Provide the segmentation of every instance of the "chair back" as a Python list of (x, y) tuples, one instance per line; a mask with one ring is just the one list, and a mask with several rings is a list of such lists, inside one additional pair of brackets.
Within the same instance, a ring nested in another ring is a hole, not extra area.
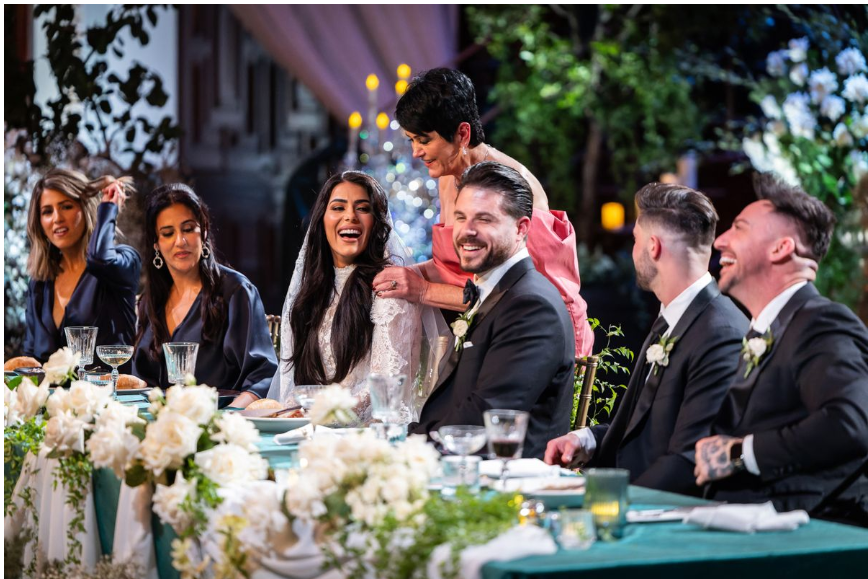
[(266, 320), (270, 337), (275, 351), (279, 360), (280, 352), (280, 332), (281, 316), (277, 315), (266, 315)]
[(596, 371), (599, 364), (599, 357), (592, 355), (585, 357), (576, 357), (576, 364), (577, 372), (582, 372), (581, 390), (579, 394), (578, 407), (574, 424), (572, 426), (572, 430), (577, 430), (587, 426), (589, 409), (593, 394), (593, 388)]

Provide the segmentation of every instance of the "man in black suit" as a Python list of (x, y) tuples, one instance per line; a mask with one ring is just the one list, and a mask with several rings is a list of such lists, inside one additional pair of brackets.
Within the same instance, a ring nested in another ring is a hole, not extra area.
[[(721, 289), (742, 303), (753, 316), (751, 333), (746, 337), (737, 377), (728, 392), (712, 430), (714, 436), (698, 441), (696, 448), (696, 473), (698, 486), (713, 481), (707, 496), (733, 502), (772, 502), (778, 510), (812, 509), (868, 458), (868, 329), (847, 307), (820, 296), (812, 283), (817, 265), (828, 249), (835, 219), (823, 203), (800, 190), (764, 176), (756, 181), (760, 200), (747, 206), (714, 245), (721, 251)], [(833, 518), (852, 515), (868, 506), (868, 481), (863, 474), (822, 516)]]
[(453, 241), (462, 269), (474, 273), (478, 289), (478, 300), (472, 294), (475, 286), (469, 281), (465, 294), (470, 302), (468, 311), (452, 325), (456, 344), (445, 362), (438, 381), (422, 409), (419, 423), (411, 425), (410, 432), (428, 433), (447, 425), (483, 425), (483, 411), (490, 409), (526, 410), (531, 413), (522, 456), (542, 458), (547, 440), (569, 431), (575, 348), (571, 323), (558, 290), (535, 269), (526, 247), (526, 238), (531, 222), (533, 199), (528, 182), (515, 170), (495, 162), (484, 162), (471, 166), (462, 176), (455, 207)]
[(585, 462), (590, 466), (627, 468), (632, 484), (686, 494), (698, 494), (693, 475), (693, 451), (696, 441), (709, 434), (712, 421), (734, 376), (741, 341), (749, 322), (728, 297), (722, 295), (708, 271), (708, 267), (718, 216), (709, 199), (701, 193), (679, 185), (652, 183), (642, 188), (636, 195), (639, 214), (634, 230), (633, 258), (639, 286), (654, 293), (661, 303), (661, 311), (638, 356), (626, 393), (611, 423), (580, 430), (549, 442), (545, 458), (547, 462), (568, 465), (575, 461)]

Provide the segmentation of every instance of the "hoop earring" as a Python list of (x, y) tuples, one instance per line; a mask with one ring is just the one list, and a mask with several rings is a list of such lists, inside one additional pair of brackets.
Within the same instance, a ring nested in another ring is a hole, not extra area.
[(207, 259), (211, 256), (211, 251), (208, 245), (206, 243), (204, 246), (203, 244), (202, 254), (202, 258)]
[(156, 269), (160, 269), (164, 266), (164, 261), (160, 254), (159, 250), (155, 250), (155, 256), (153, 260), (152, 261), (153, 264)]

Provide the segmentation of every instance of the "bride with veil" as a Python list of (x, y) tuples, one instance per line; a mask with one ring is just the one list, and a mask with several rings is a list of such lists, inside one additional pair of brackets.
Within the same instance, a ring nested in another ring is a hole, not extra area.
[(368, 399), (367, 378), (370, 373), (407, 376), (412, 382), (419, 367), (422, 315), (420, 306), (401, 299), (375, 298), (372, 288), (373, 277), (389, 265), (402, 265), (408, 251), (391, 226), (386, 193), (374, 178), (358, 171), (347, 171), (330, 178), (322, 188), (312, 209), (309, 228), (297, 260), (282, 313), (279, 365), (267, 396), (283, 402), (289, 398), (296, 384), (340, 384), (359, 397), (364, 415)]

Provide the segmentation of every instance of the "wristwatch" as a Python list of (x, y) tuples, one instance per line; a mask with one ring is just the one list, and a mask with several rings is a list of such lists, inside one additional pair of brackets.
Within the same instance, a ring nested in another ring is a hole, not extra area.
[(735, 474), (746, 470), (745, 459), (743, 451), (743, 442), (736, 442), (730, 447), (729, 456), (730, 461), (733, 466)]

